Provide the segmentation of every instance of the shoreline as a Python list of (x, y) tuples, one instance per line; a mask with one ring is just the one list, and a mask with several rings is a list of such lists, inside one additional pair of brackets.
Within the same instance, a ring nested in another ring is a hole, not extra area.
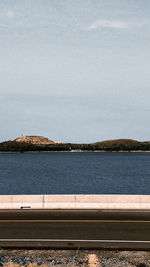
[(137, 150), (127, 151), (107, 151), (103, 150), (87, 151), (82, 151), (74, 150), (72, 151), (31, 151), (21, 152), (17, 151), (15, 152), (11, 151), (13, 152), (9, 151), (8, 152), (6, 151), (2, 152), (1, 150), (0, 153), (1, 154), (30, 154), (45, 153), (150, 153), (150, 150), (148, 151), (139, 150), (135, 151)]

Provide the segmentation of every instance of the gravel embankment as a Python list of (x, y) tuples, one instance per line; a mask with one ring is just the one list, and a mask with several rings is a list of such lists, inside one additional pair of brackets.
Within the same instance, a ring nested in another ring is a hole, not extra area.
[(95, 267), (99, 266), (106, 267), (110, 266), (117, 267), (125, 266), (130, 267), (150, 267), (150, 251), (115, 251), (93, 250), (50, 250), (52, 249), (46, 250), (37, 250), (9, 249), (0, 249), (0, 266), (9, 267), (21, 267), (19, 266), (32, 267), (63, 266), (73, 267), (78, 266), (86, 267), (84, 266)]

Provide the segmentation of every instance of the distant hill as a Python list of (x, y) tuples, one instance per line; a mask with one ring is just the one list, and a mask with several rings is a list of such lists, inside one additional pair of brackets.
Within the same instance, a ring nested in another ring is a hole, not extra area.
[(146, 150), (149, 146), (149, 142), (141, 142), (136, 140), (128, 139), (117, 139), (113, 140), (109, 140), (98, 142), (92, 144), (90, 145), (98, 149), (102, 150), (109, 150), (113, 151), (118, 150)]
[(121, 144), (130, 145), (142, 143), (142, 142), (136, 140), (130, 139), (114, 139), (110, 140), (107, 140), (94, 143), (94, 144), (105, 145), (112, 145), (116, 144), (120, 145)]
[(28, 144), (39, 145), (45, 145), (54, 144), (55, 142), (51, 140), (48, 139), (48, 138), (41, 136), (22, 136), (24, 137), (19, 137), (13, 141), (15, 141), (20, 143), (24, 143), (23, 142)]
[(87, 151), (92, 152), (96, 151), (115, 152), (119, 152), (126, 151), (124, 152), (139, 151), (150, 151), (150, 143), (149, 141), (145, 142), (141, 142), (136, 140), (128, 139), (122, 139), (110, 140), (92, 143), (93, 144), (79, 144), (55, 142), (46, 138), (42, 136), (23, 136), (25, 137), (20, 137), (16, 139), (13, 141), (8, 141), (0, 143), (0, 152), (28, 152), (57, 151)]

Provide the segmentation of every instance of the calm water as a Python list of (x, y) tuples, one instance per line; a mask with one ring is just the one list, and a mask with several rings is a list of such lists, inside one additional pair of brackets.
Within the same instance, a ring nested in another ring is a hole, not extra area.
[(150, 194), (150, 153), (37, 153), (33, 154), (0, 154), (0, 194), (78, 194)]

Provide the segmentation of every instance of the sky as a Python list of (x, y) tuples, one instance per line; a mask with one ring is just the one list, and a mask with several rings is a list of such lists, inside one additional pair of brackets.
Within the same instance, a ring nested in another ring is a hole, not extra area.
[(150, 0), (23, 0), (0, 0), (0, 126), (0, 141), (13, 139), (22, 135), (41, 135), (56, 141), (85, 143), (118, 138), (130, 138), (140, 140), (150, 140), (150, 42)]

